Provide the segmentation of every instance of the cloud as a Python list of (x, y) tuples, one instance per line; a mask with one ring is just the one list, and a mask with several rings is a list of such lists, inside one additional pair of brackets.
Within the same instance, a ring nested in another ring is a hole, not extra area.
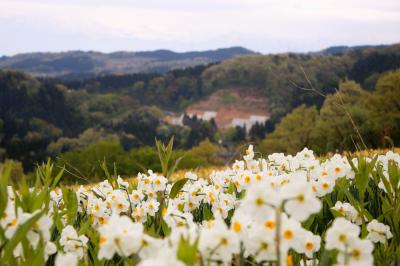
[[(98, 0), (77, 1), (43, 0), (3, 0), (0, 4), (0, 19), (20, 26), (23, 32), (33, 28), (35, 32), (42, 32), (45, 38), (51, 38), (53, 34), (68, 36), (74, 35), (89, 39), (112, 39), (124, 41), (131, 40), (140, 43), (170, 45), (178, 49), (195, 49), (207, 46), (215, 48), (219, 44), (249, 44), (249, 47), (267, 51), (275, 45), (270, 43), (285, 43), (281, 49), (292, 47), (302, 50), (327, 43), (353, 43), (369, 41), (378, 42), (398, 42), (396, 29), (400, 24), (400, 2), (396, 0), (377, 1), (355, 0), (210, 0), (195, 1), (180, 0), (158, 1), (154, 0), (140, 1), (116, 0), (112, 1)], [(18, 32), (8, 37), (18, 39)]]

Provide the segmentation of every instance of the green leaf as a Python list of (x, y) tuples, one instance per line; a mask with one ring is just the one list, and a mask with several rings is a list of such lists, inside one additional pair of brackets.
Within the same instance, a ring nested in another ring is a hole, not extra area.
[(162, 219), (161, 226), (162, 229), (165, 236), (168, 236), (171, 232), (171, 230), (166, 222)]
[(38, 195), (37, 195), (32, 203), (31, 211), (32, 209), (32, 211), (36, 210), (41, 209), (44, 203), (48, 202), (47, 200), (49, 197), (49, 191), (46, 186), (45, 188), (42, 189)]
[(321, 256), (321, 258), (318, 265), (321, 266), (329, 266), (335, 264), (335, 259), (337, 255), (337, 251), (334, 251), (324, 250)]
[(77, 215), (78, 209), (78, 201), (76, 195), (76, 193), (72, 190), (70, 190), (64, 187), (62, 187), (62, 192), (64, 203), (66, 207), (67, 213), (66, 211), (67, 217), (67, 223), (71, 225), (73, 225), (75, 223)]
[(355, 181), (356, 187), (360, 195), (362, 198), (366, 190), (370, 177), (369, 178), (370, 170), (368, 166), (369, 166), (365, 159), (360, 157), (358, 159), (358, 167), (357, 171), (355, 175)]
[(52, 184), (51, 189), (54, 189), (63, 175), (63, 174), (65, 170), (65, 165), (59, 172), (57, 175), (54, 179)]
[(196, 259), (198, 242), (199, 242), (197, 238), (193, 245), (190, 244), (190, 239), (186, 239), (181, 236), (177, 252), (177, 258), (188, 266), (190, 266), (195, 265)]
[(90, 219), (87, 219), (86, 221), (80, 224), (80, 229), (79, 227), (78, 233), (79, 235), (86, 234), (91, 228), (91, 224)]
[(45, 244), (42, 239), (39, 242), (38, 246), (37, 248), (33, 250), (31, 247), (32, 251), (30, 258), (29, 263), (30, 266), (39, 266), (44, 264), (44, 258)]
[(184, 157), (180, 157), (176, 160), (175, 161), (173, 167), (171, 167), (168, 171), (166, 178), (169, 180), (170, 176), (172, 176), (173, 172), (174, 173), (180, 162), (183, 158)]
[(175, 182), (171, 189), (169, 196), (172, 199), (174, 199), (186, 183), (189, 179), (188, 178), (184, 178)]
[(388, 165), (388, 169), (389, 179), (391, 185), (393, 189), (393, 190), (397, 190), (398, 188), (400, 177), (400, 170), (397, 164), (393, 161), (389, 161)]
[(230, 194), (234, 194), (236, 190), (234, 183), (231, 181), (229, 185), (228, 191), (226, 191)]
[(212, 219), (213, 218), (213, 214), (209, 206), (210, 205), (205, 205), (203, 208), (203, 220), (207, 221)]
[(387, 195), (390, 201), (393, 202), (394, 200), (392, 187), (389, 181), (383, 173), (383, 172), (381, 167), (378, 171), (379, 179), (383, 182), (386, 192), (387, 190)]
[(168, 175), (169, 162), (171, 158), (174, 138), (172, 137), (169, 142), (167, 146), (166, 146), (160, 141), (156, 139), (156, 146), (157, 150), (161, 165), (163, 175), (167, 177)]
[(12, 165), (11, 164), (7, 164), (4, 169), (1, 169), (0, 176), (0, 215), (2, 215), (7, 206), (8, 200), (8, 189), (7, 191), (8, 180), (11, 170)]
[(343, 215), (339, 212), (334, 209), (330, 209), (332, 208), (329, 209), (332, 214), (335, 218), (339, 217), (343, 217)]
[(105, 157), (101, 164), (101, 167), (107, 179), (113, 188), (115, 188), (114, 180), (113, 180), (112, 176), (109, 172), (106, 161)]

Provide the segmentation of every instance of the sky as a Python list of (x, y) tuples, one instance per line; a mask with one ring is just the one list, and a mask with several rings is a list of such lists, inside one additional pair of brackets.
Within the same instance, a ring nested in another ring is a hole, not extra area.
[(400, 0), (212, 0), (0, 0), (0, 55), (10, 55), (29, 52), (53, 52), (75, 50), (110, 52), (123, 50), (128, 51), (140, 51), (160, 49), (168, 49), (180, 52), (186, 51), (216, 49), (224, 47), (241, 46), (262, 53), (299, 52), (317, 51), (330, 46), (341, 45), (392, 44), (400, 41)]

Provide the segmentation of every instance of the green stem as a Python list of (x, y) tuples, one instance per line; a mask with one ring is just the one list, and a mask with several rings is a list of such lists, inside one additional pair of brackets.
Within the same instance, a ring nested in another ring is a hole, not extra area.
[(277, 266), (281, 266), (281, 257), (280, 242), (281, 221), (281, 207), (280, 207), (276, 209), (276, 233), (275, 238), (276, 246), (277, 264)]

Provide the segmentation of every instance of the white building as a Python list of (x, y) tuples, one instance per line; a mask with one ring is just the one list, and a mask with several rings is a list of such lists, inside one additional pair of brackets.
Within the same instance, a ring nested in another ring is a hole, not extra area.
[(190, 111), (187, 111), (187, 113), (188, 117), (193, 118), (195, 115), (198, 119), (202, 120), (206, 120), (208, 121), (214, 118), (215, 119), (217, 115), (217, 112), (215, 111), (207, 111), (194, 110)]
[(249, 132), (252, 127), (257, 123), (262, 124), (263, 124), (270, 118), (267, 116), (255, 115), (251, 115), (247, 118), (233, 118), (231, 124), (232, 127), (240, 126), (241, 127), (246, 127), (246, 131)]

